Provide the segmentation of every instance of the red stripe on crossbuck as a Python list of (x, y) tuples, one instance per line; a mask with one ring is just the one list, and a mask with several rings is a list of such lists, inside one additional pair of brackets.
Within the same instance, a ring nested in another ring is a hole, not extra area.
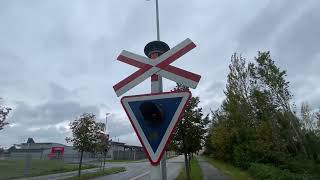
[(185, 54), (197, 46), (192, 42), (186, 46), (175, 53), (169, 57), (168, 58), (157, 65), (155, 66), (161, 69), (163, 69), (170, 64), (176, 60), (180, 57)]
[(147, 71), (153, 67), (153, 66), (145, 64), (142, 68), (132, 74), (115, 85), (113, 87), (115, 91), (117, 91), (121, 88), (125, 86), (127, 84), (133, 81), (137, 78), (142, 75)]
[(132, 59), (128, 57), (121, 55), (119, 55), (117, 59), (118, 60), (125, 63), (132, 65), (136, 67), (141, 68), (145, 65), (147, 65), (143, 63), (135, 60), (136, 59)]
[(165, 67), (164, 70), (177, 75), (183, 77), (184, 77), (193, 81), (198, 82), (200, 81), (201, 77), (200, 75), (184, 70), (173, 66), (168, 65), (170, 66)]

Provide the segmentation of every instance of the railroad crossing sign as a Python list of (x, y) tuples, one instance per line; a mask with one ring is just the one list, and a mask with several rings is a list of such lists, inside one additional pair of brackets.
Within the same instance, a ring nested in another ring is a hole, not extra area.
[(121, 100), (122, 105), (125, 110), (138, 137), (145, 150), (149, 160), (153, 165), (157, 165), (161, 159), (170, 140), (173, 131), (181, 118), (188, 101), (191, 97), (191, 93), (188, 91), (181, 91), (177, 92), (170, 92), (153, 94), (149, 94), (130, 96), (124, 96)]
[(189, 39), (186, 39), (171, 49), (155, 59), (152, 59), (123, 50), (116, 60), (118, 60), (123, 62), (134, 66), (140, 68), (140, 69), (135, 72), (115, 85), (113, 87), (118, 97), (122, 95), (154, 74), (160, 75), (168, 79), (184, 85), (191, 88), (196, 88), (200, 80), (201, 76), (193, 73), (170, 65), (173, 62), (197, 46)]

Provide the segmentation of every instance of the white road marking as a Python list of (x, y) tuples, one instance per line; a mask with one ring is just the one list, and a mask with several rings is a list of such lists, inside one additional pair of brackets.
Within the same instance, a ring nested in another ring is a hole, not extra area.
[(151, 172), (149, 171), (148, 171), (144, 173), (129, 179), (130, 180), (136, 180), (144, 176), (145, 176)]

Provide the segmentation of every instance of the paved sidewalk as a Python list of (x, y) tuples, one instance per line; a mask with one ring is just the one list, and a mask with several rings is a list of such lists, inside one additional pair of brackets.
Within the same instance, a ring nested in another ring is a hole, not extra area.
[[(20, 180), (56, 180), (63, 179), (76, 176), (78, 175), (78, 171), (73, 171), (69, 172), (61, 173), (46, 175), (33, 177), (23, 178), (17, 179)], [(101, 168), (91, 168), (93, 169), (89, 169), (81, 170), (81, 174), (83, 174), (95, 172), (99, 170)]]
[(199, 156), (197, 156), (197, 159), (202, 170), (204, 180), (230, 180), (230, 178), (221, 172), (216, 168), (209, 163), (203, 158)]

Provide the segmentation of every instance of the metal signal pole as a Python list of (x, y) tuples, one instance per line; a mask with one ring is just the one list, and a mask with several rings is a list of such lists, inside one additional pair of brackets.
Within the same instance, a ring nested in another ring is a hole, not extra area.
[(157, 31), (157, 40), (160, 41), (160, 36), (159, 21), (159, 11), (158, 0), (156, 0), (156, 17)]
[[(168, 45), (163, 42), (160, 41), (160, 37), (159, 18), (159, 5), (158, 0), (155, 0), (156, 6), (156, 21), (157, 37), (157, 41), (154, 41), (147, 44), (145, 48), (145, 53), (149, 58), (154, 59), (170, 49)], [(155, 166), (151, 164), (151, 169), (150, 174), (151, 180), (167, 180), (166, 158), (166, 152), (165, 152), (161, 160), (160, 165)], [(163, 92), (162, 76), (154, 74), (151, 77), (151, 93), (159, 93)]]

